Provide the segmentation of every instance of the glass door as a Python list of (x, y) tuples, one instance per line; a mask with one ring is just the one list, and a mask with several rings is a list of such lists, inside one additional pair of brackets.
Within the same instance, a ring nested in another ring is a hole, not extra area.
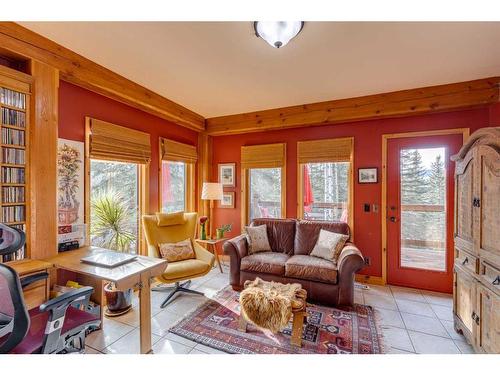
[(387, 276), (389, 284), (447, 292), (452, 292), (453, 234), (453, 214), (454, 166), (449, 157), (458, 151), (462, 143), (462, 134), (458, 135), (389, 139), (388, 144), (387, 187)]

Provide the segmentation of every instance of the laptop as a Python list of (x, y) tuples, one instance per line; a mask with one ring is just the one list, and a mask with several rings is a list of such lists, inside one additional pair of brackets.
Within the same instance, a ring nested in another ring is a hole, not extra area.
[(114, 251), (110, 250), (100, 251), (97, 253), (81, 258), (81, 262), (94, 265), (99, 266), (110, 268), (116, 267), (133, 261), (137, 258), (137, 255), (131, 254), (127, 254)]

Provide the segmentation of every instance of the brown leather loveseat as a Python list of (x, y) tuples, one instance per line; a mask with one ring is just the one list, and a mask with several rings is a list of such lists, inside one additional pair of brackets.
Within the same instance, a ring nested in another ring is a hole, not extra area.
[(266, 224), (268, 237), (272, 251), (248, 255), (247, 246), (247, 240), (244, 234), (227, 241), (224, 245), (224, 253), (230, 256), (230, 283), (235, 290), (241, 290), (245, 280), (253, 280), (257, 277), (269, 281), (275, 281), (285, 283), (299, 282), (308, 293), (308, 300), (327, 305), (352, 305), (354, 297), (354, 274), (364, 266), (363, 256), (353, 243), (347, 242), (340, 255), (336, 265), (330, 261), (309, 255), (314, 247), (321, 229), (344, 234), (350, 235), (350, 230), (348, 224), (341, 222), (323, 222), (289, 219), (256, 219), (250, 224), (254, 226)]

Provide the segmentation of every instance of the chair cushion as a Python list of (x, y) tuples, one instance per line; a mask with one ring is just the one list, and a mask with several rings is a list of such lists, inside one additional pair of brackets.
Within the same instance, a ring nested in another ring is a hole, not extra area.
[(288, 255), (282, 253), (272, 252), (264, 252), (260, 253), (254, 254), (245, 257), (241, 259), (241, 265), (240, 269), (243, 271), (272, 274), (276, 275), (283, 276), (285, 272), (285, 264), (289, 257)]
[(320, 258), (304, 255), (294, 255), (288, 259), (285, 265), (285, 276), (288, 277), (306, 280), (317, 281), (335, 284), (337, 283), (337, 267), (333, 262)]
[[(21, 343), (16, 346), (11, 352), (13, 354), (27, 354), (39, 352), (41, 349), (43, 342), (44, 333), (49, 316), (48, 312), (42, 312), (37, 308), (29, 310), (30, 324), (30, 328), (26, 336)], [(69, 306), (67, 310), (61, 334), (67, 333), (79, 327), (83, 327), (89, 323), (100, 319), (99, 317), (93, 314)]]
[(252, 226), (257, 226), (265, 224), (267, 228), (267, 233), (272, 252), (281, 252), (289, 255), (293, 255), (294, 249), (295, 227), (296, 223), (296, 219), (286, 219), (264, 218), (257, 218), (252, 221)]
[(161, 279), (167, 282), (174, 282), (180, 280), (192, 278), (196, 277), (201, 276), (210, 271), (211, 266), (207, 263), (197, 259), (189, 259), (181, 261), (169, 263), (164, 273), (161, 275)]
[(294, 255), (310, 255), (318, 239), (320, 231), (321, 229), (350, 236), (350, 230), (348, 224), (340, 221), (318, 221), (298, 220), (296, 226), (296, 232), (294, 246)]
[(191, 240), (192, 239), (188, 238), (184, 240), (176, 243), (162, 243), (158, 245), (161, 257), (169, 262), (175, 262), (190, 259), (196, 258), (195, 253), (192, 246)]

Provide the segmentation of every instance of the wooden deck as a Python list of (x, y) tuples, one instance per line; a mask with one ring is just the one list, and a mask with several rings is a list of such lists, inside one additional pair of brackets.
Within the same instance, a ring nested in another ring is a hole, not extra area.
[(442, 271), (446, 271), (446, 253), (445, 249), (427, 248), (417, 248), (403, 247), (401, 250), (401, 266), (415, 268)]

